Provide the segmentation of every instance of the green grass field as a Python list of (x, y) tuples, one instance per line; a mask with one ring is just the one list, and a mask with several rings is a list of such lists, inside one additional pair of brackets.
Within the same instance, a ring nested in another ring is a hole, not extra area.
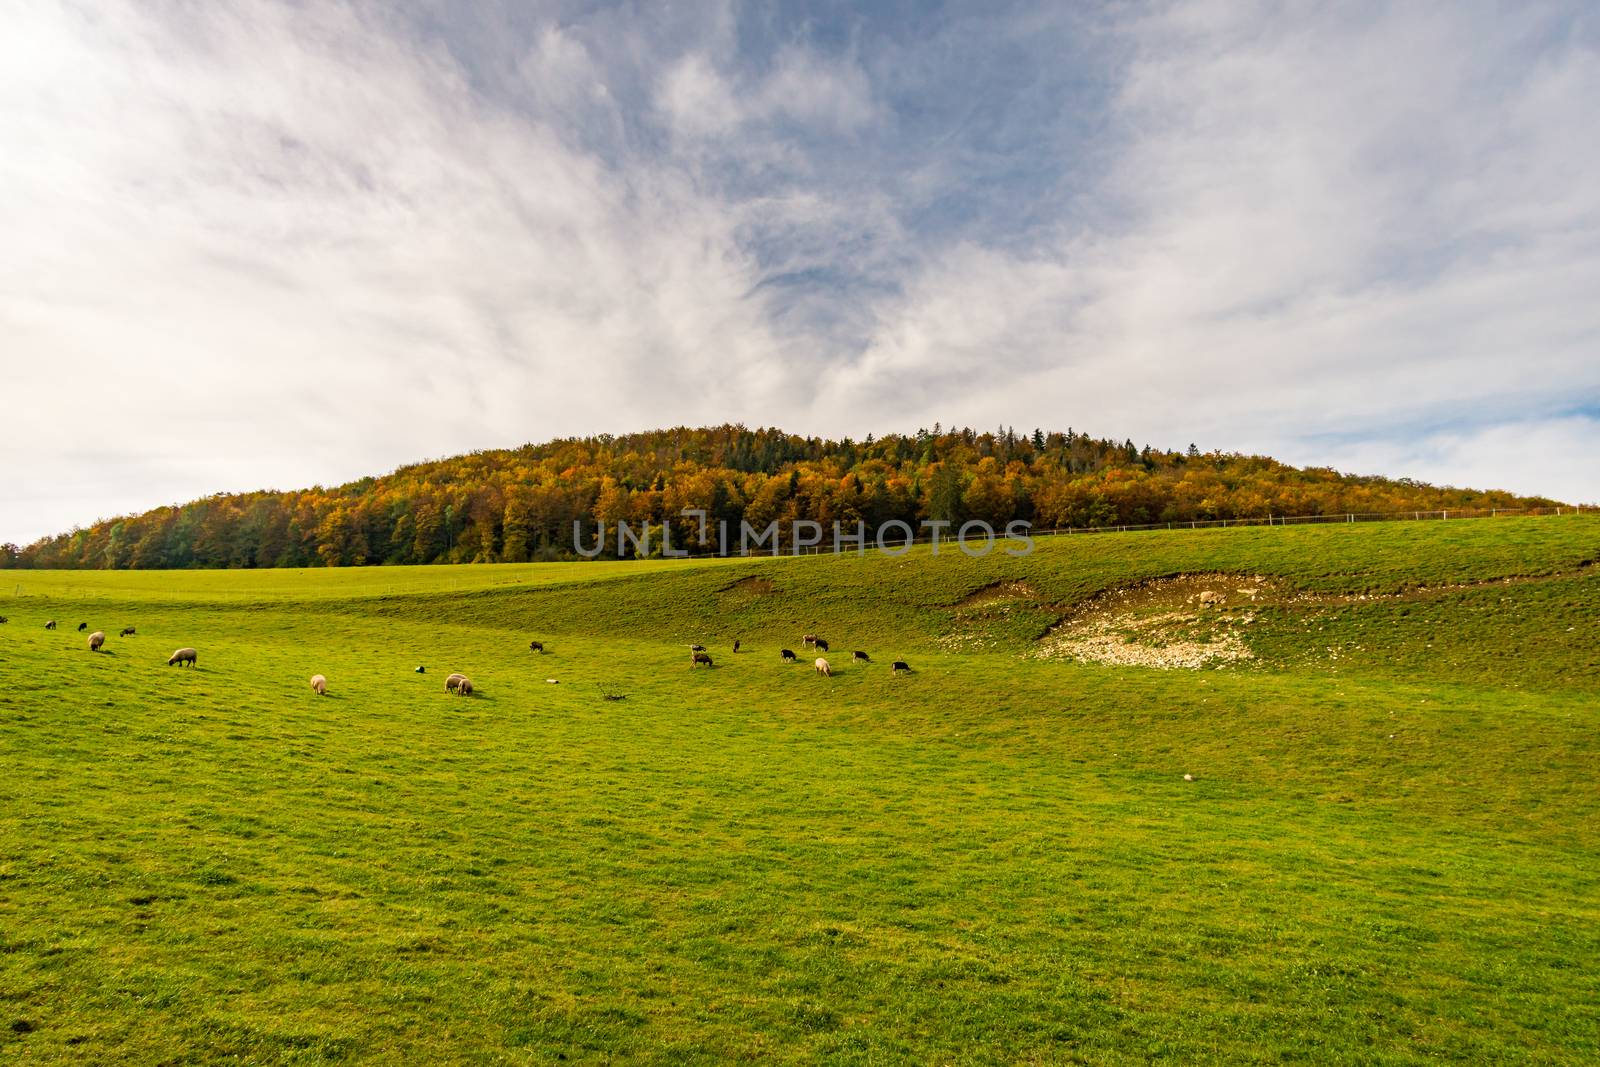
[[(1049, 538), (1029, 558), (885, 557), (272, 572), (6, 572), (0, 625), (0, 1063), (536, 1063), (593, 1061), (1587, 1063), (1600, 1056), (1600, 520), (1566, 517)], [(835, 677), (817, 677), (798, 639), (810, 630), (830, 639)], [(473, 698), (443, 692), (450, 670), (472, 676)], [(690, 669), (688, 643), (709, 645), (716, 667)], [(194, 670), (164, 665), (183, 644), (200, 650)], [(79, 622), (109, 634), (105, 652), (89, 653)], [(1178, 655), (1194, 668), (1141, 666)]]

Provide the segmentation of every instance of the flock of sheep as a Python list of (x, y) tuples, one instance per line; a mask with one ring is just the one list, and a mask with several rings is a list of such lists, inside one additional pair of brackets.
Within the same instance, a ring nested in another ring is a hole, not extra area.
[[(445, 692), (470, 697), (475, 691), (472, 681), (464, 674), (455, 671), (446, 678)], [(197, 649), (185, 646), (176, 650), (168, 659), (167, 666), (197, 666)], [(690, 644), (692, 667), (714, 667), (714, 662), (703, 644)], [(802, 639), (802, 644), (821, 652), (829, 652), (830, 646), (826, 639), (814, 634), (805, 634)], [(106, 641), (105, 631), (97, 630), (88, 635), (88, 647), (91, 652), (100, 652)], [(321, 697), (327, 694), (327, 680), (321, 673), (311, 676), (310, 688)], [(826, 658), (819, 657), (813, 662), (817, 675), (832, 677), (832, 667)], [(911, 671), (906, 661), (896, 659), (891, 666), (891, 674)], [(786, 663), (797, 662), (796, 653), (784, 647), (780, 652), (780, 660)], [(852, 653), (853, 662), (871, 663), (868, 652), (857, 650)], [(530, 651), (542, 653), (546, 650), (541, 641), (534, 640), (529, 643)], [(121, 630), (120, 637), (136, 635), (134, 626)], [(45, 630), (57, 630), (57, 621), (52, 619), (45, 622)], [(741, 641), (735, 640), (731, 649), (737, 654), (741, 649)], [(88, 629), (88, 623), (81, 621), (77, 628), (80, 633)], [(7, 616), (0, 615), (0, 625), (8, 622)], [(425, 673), (425, 667), (418, 666), (415, 673)]]
[[(714, 663), (703, 645), (693, 643), (690, 647), (692, 657), (691, 667), (700, 666), (713, 667)], [(826, 653), (831, 649), (827, 640), (815, 634), (807, 634), (802, 637), (802, 644)], [(819, 675), (832, 677), (832, 666), (826, 658), (818, 657), (814, 662), (814, 668)], [(909, 665), (903, 660), (896, 659), (891, 666), (891, 674), (911, 671)], [(780, 660), (786, 663), (797, 662), (797, 655), (790, 649), (780, 649)], [(853, 662), (870, 663), (872, 657), (866, 652), (858, 650), (852, 652)], [(733, 653), (739, 653), (742, 643), (736, 639), (733, 644)]]
[[(193, 666), (197, 665), (197, 652), (195, 648), (184, 647), (176, 650), (168, 659), (167, 665)], [(88, 635), (87, 642), (90, 652), (100, 652), (105, 644), (107, 636), (104, 631), (96, 630)], [(119, 637), (136, 636), (136, 627), (125, 627), (119, 632)], [(51, 619), (44, 624), (45, 630), (55, 630), (59, 627), (57, 620)], [(89, 628), (88, 622), (80, 622), (76, 630), (81, 633)], [(8, 617), (0, 615), (0, 625), (9, 622)]]

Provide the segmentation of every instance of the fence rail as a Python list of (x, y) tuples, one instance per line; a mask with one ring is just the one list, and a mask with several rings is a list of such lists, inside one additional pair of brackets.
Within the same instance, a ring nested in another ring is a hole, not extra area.
[[(1280, 526), (1314, 524), (1344, 524), (1404, 521), (1451, 521), (1523, 516), (1600, 515), (1600, 504), (1517, 509), (1511, 508), (1424, 510), (1393, 512), (1351, 512), (1311, 515), (1173, 521), (1147, 524), (1115, 524), (1102, 526), (1031, 529), (1027, 535), (1034, 538), (1042, 537), (1156, 531), (1169, 531), (1258, 526)], [(833, 554), (832, 546), (824, 544), (804, 546), (797, 552), (788, 548), (775, 550), (753, 549), (747, 554), (752, 557)], [(903, 545), (924, 545), (933, 543), (935, 537), (919, 535), (908, 540), (895, 539), (888, 546), (897, 550)], [(938, 539), (941, 543), (955, 543), (955, 528), (941, 532)], [(856, 554), (853, 546), (840, 554)], [(865, 548), (872, 549), (876, 545), (869, 539)]]
[(1149, 524), (1067, 528), (1033, 531), (1034, 536), (1158, 530), (1225, 528), (1253, 526), (1400, 521), (1440, 521), (1521, 516), (1600, 514), (1600, 507), (1575, 505), (1543, 508), (1511, 509), (1507, 508), (1363, 513), (1350, 512), (1329, 514), (1179, 521)]
[[(1032, 538), (1096, 534), (1335, 523), (1340, 524), (1394, 521), (1450, 521), (1522, 516), (1600, 515), (1600, 505), (1589, 504), (1527, 509), (1463, 509), (1369, 513), (1347, 513), (1180, 521), (1145, 524), (1116, 524), (1107, 526), (1030, 529), (1027, 533)], [(799, 547), (752, 547), (746, 554), (732, 549), (725, 558), (758, 558), (834, 554), (833, 546), (826, 542)], [(410, 589), (385, 582), (342, 585), (334, 596), (400, 595)], [(886, 541), (886, 546), (897, 553), (902, 546), (930, 545), (935, 538), (930, 534)], [(58, 592), (94, 596), (111, 595), (100, 589), (62, 587)], [(937, 540), (954, 548), (959, 526), (941, 531)], [(486, 585), (469, 583), (472, 588), (504, 588), (521, 584), (514, 580)], [(869, 534), (860, 549), (864, 552), (877, 550), (875, 539)], [(996, 530), (996, 551), (1006, 544), (1005, 532)], [(35, 572), (18, 570), (15, 579), (29, 573), (48, 574), (54, 567)], [(24, 583), (17, 582), (13, 597), (24, 596)], [(840, 550), (839, 554), (857, 554), (854, 543)], [(691, 555), (690, 559), (717, 558), (716, 553)], [(355, 568), (382, 574), (385, 567)], [(240, 595), (270, 597), (270, 593), (257, 591)], [(458, 588), (457, 579), (452, 579), (450, 588)]]

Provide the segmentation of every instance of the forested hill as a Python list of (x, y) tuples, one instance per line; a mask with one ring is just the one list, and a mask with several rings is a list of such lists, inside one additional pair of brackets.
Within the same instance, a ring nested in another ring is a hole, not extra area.
[(1075, 433), (943, 431), (937, 424), (931, 432), (839, 441), (730, 426), (560, 440), (421, 463), (333, 488), (225, 494), (106, 521), (21, 547), (0, 545), (0, 567), (161, 568), (518, 561), (572, 557), (573, 523), (658, 523), (695, 507), (737, 529), (741, 519), (758, 529), (802, 519), (875, 529), (888, 521), (985, 519), (997, 526), (1021, 518), (1041, 529), (1278, 515), (1545, 506), (1555, 502), (1500, 492), (1439, 488), (1407, 480), (1348, 476), (1326, 468), (1295, 468), (1266, 457), (1198, 451), (1164, 451)]

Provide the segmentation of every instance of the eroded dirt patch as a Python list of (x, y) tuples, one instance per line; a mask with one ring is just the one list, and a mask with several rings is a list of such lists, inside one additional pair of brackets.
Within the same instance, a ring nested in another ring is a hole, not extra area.
[(1256, 606), (1274, 597), (1275, 582), (1263, 576), (1213, 575), (1163, 577), (1109, 590), (1091, 599), (1045, 632), (1033, 656), (1046, 659), (1064, 659), (1164, 669), (1198, 669), (1253, 659), (1242, 633), (1256, 620)]
[(1037, 590), (1028, 582), (1021, 580), (1002, 580), (987, 585), (965, 596), (954, 605), (957, 610), (977, 608), (1014, 601), (1037, 601), (1041, 599)]
[(718, 593), (755, 597), (771, 595), (777, 591), (775, 583), (770, 579), (757, 576), (748, 576), (728, 584), (717, 590)]
[(977, 589), (950, 605), (950, 629), (937, 639), (938, 646), (947, 651), (970, 651), (997, 647), (1038, 632), (1039, 627), (1059, 616), (1062, 607), (1047, 602), (1035, 587), (1023, 580), (1012, 579), (994, 582)]

